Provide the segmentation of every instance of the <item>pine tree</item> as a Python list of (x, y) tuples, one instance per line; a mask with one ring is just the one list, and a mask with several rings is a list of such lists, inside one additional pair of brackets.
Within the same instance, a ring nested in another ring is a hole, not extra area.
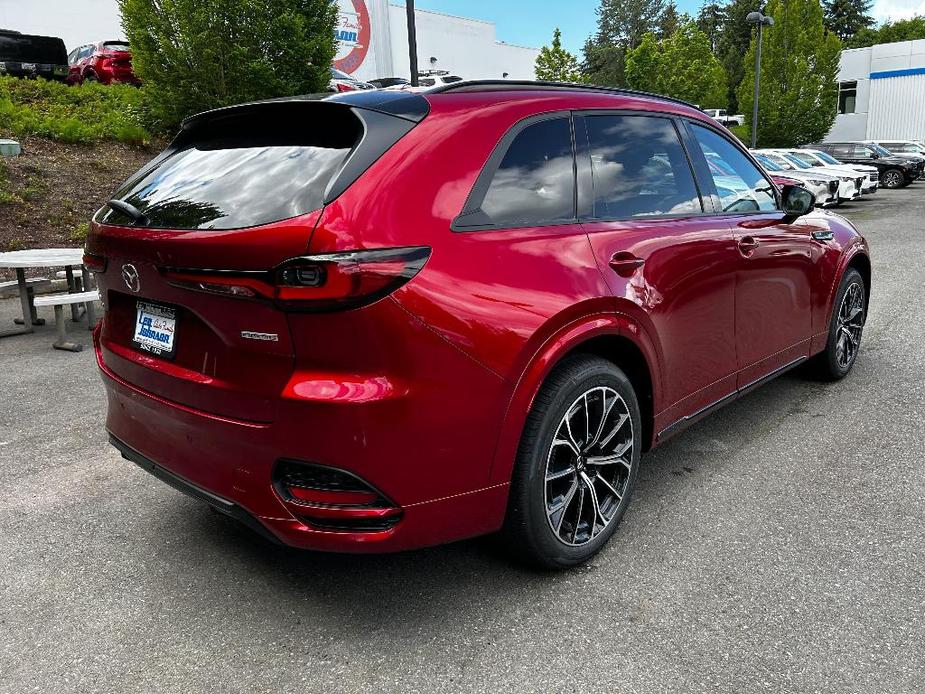
[(699, 30), (705, 34), (710, 42), (711, 50), (717, 52), (720, 39), (724, 30), (727, 19), (726, 7), (715, 2), (711, 2), (702, 4), (697, 16), (696, 23)]
[(741, 112), (741, 107), (738, 98), (738, 88), (745, 75), (746, 67), (743, 60), (752, 39), (753, 27), (745, 21), (747, 14), (755, 10), (764, 11), (764, 1), (746, 0), (732, 0), (724, 9), (725, 19), (719, 39), (715, 50), (725, 69), (727, 77), (727, 108), (733, 113)]
[(587, 39), (583, 48), (583, 59), (581, 65), (581, 71), (584, 81), (601, 86), (622, 87), (626, 85), (624, 70), (624, 63), (625, 51), (621, 46), (600, 42), (595, 38)]
[(664, 9), (666, 0), (602, 0), (598, 10), (598, 29), (597, 36), (598, 42), (605, 42), (622, 46), (626, 49), (633, 49), (641, 40), (643, 35), (655, 27)]
[(836, 34), (843, 41), (851, 38), (860, 30), (871, 26), (874, 22), (873, 18), (870, 13), (873, 2), (869, 0), (824, 0), (825, 25), (828, 30)]
[[(792, 147), (824, 139), (835, 119), (837, 96), (837, 75), (841, 45), (839, 38), (824, 28), (822, 8), (818, 0), (771, 0), (764, 12), (774, 18), (775, 25), (764, 29), (759, 104), (758, 143), (766, 147)], [(739, 87), (738, 96), (750, 127), (754, 82), (754, 71), (745, 69), (745, 77)], [(754, 65), (756, 42), (753, 37), (744, 60), (745, 66)]]
[(551, 46), (543, 46), (535, 62), (535, 71), (537, 79), (543, 80), (567, 82), (578, 82), (582, 80), (576, 56), (562, 47), (561, 42), (561, 30), (556, 26)]
[(668, 0), (657, 22), (657, 31), (659, 39), (664, 39), (674, 34), (682, 24), (682, 18), (678, 11), (677, 6), (674, 0)]

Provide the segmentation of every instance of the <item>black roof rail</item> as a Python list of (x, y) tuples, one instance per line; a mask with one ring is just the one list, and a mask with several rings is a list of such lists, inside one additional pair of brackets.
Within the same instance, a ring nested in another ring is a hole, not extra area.
[(467, 80), (444, 85), (428, 90), (428, 94), (456, 92), (497, 91), (555, 90), (562, 91), (580, 91), (609, 93), (617, 95), (645, 97), (684, 105), (701, 111), (700, 107), (684, 100), (654, 93), (624, 88), (618, 88), (576, 83), (534, 80)]

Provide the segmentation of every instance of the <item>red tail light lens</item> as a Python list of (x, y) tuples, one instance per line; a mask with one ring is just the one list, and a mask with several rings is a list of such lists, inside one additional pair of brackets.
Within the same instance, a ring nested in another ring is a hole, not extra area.
[(389, 294), (413, 278), (421, 269), (430, 255), (430, 247), (413, 247), (326, 254), (292, 259), (276, 270), (277, 300), (287, 308), (313, 311), (340, 310), (367, 305)]
[(368, 305), (391, 293), (414, 277), (425, 264), (430, 254), (428, 246), (356, 251), (308, 256), (290, 259), (271, 272), (189, 270), (168, 268), (162, 271), (168, 282), (178, 287), (239, 298), (272, 300), (283, 309), (296, 311), (317, 312), (344, 310)]
[(349, 85), (344, 83), (338, 82), (336, 86), (338, 92), (348, 92), (353, 91), (356, 89)]
[(85, 252), (82, 258), (83, 265), (92, 273), (104, 273), (107, 267), (107, 259), (103, 256)]

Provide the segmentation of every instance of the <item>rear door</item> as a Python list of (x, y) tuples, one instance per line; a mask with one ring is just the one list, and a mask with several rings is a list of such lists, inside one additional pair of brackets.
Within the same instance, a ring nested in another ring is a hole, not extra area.
[(774, 185), (737, 145), (719, 131), (705, 124), (689, 122), (687, 126), (697, 155), (722, 162), (723, 177), (712, 172), (707, 185), (713, 184), (714, 203), (733, 232), (737, 254), (735, 288), (735, 323), (736, 349), (739, 372), (737, 386), (741, 389), (778, 370), (808, 356), (812, 332), (811, 295), (814, 268), (812, 254), (815, 243), (811, 237), (812, 227), (804, 223), (788, 221), (780, 210)]
[(616, 299), (616, 311), (630, 314), (649, 331), (661, 351), (661, 373), (664, 409), (656, 427), (673, 423), (721, 400), (735, 391), (736, 360), (734, 326), (735, 274), (739, 260), (730, 228), (725, 219), (714, 215), (708, 201), (703, 201), (674, 118), (666, 116), (628, 112), (588, 112), (576, 118), (576, 132), (583, 138), (585, 162), (589, 162), (592, 193), (581, 218), (602, 273)]

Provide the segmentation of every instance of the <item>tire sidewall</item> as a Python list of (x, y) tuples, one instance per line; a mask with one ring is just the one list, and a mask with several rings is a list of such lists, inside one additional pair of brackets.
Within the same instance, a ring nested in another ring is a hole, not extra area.
[[(526, 480), (528, 496), (525, 512), (525, 519), (537, 551), (552, 565), (566, 567), (581, 563), (597, 553), (608, 541), (619, 525), (632, 496), (639, 465), (642, 439), (641, 416), (635, 393), (629, 380), (622, 371), (609, 362), (601, 359), (589, 363), (581, 377), (555, 394), (545, 412), (533, 445), (530, 450), (521, 451), (521, 455), (529, 456), (529, 470)], [(545, 482), (547, 455), (556, 431), (565, 412), (580, 395), (597, 385), (611, 387), (622, 397), (627, 406), (632, 423), (634, 440), (631, 466), (623, 500), (613, 519), (605, 530), (587, 544), (575, 547), (562, 543), (549, 525), (546, 511)]]
[[(862, 298), (864, 302), (864, 322), (866, 327), (868, 298), (865, 285), (859, 272), (853, 268), (849, 268), (845, 273), (840, 284), (833, 303), (827, 342), (826, 355), (829, 370), (833, 378), (840, 379), (847, 375), (852, 369), (857, 360), (857, 353), (851, 362), (844, 368), (838, 364), (836, 356), (836, 347), (838, 335), (838, 318), (841, 306), (849, 287), (853, 284), (858, 284), (862, 293)], [(863, 338), (863, 328), (861, 335)]]

